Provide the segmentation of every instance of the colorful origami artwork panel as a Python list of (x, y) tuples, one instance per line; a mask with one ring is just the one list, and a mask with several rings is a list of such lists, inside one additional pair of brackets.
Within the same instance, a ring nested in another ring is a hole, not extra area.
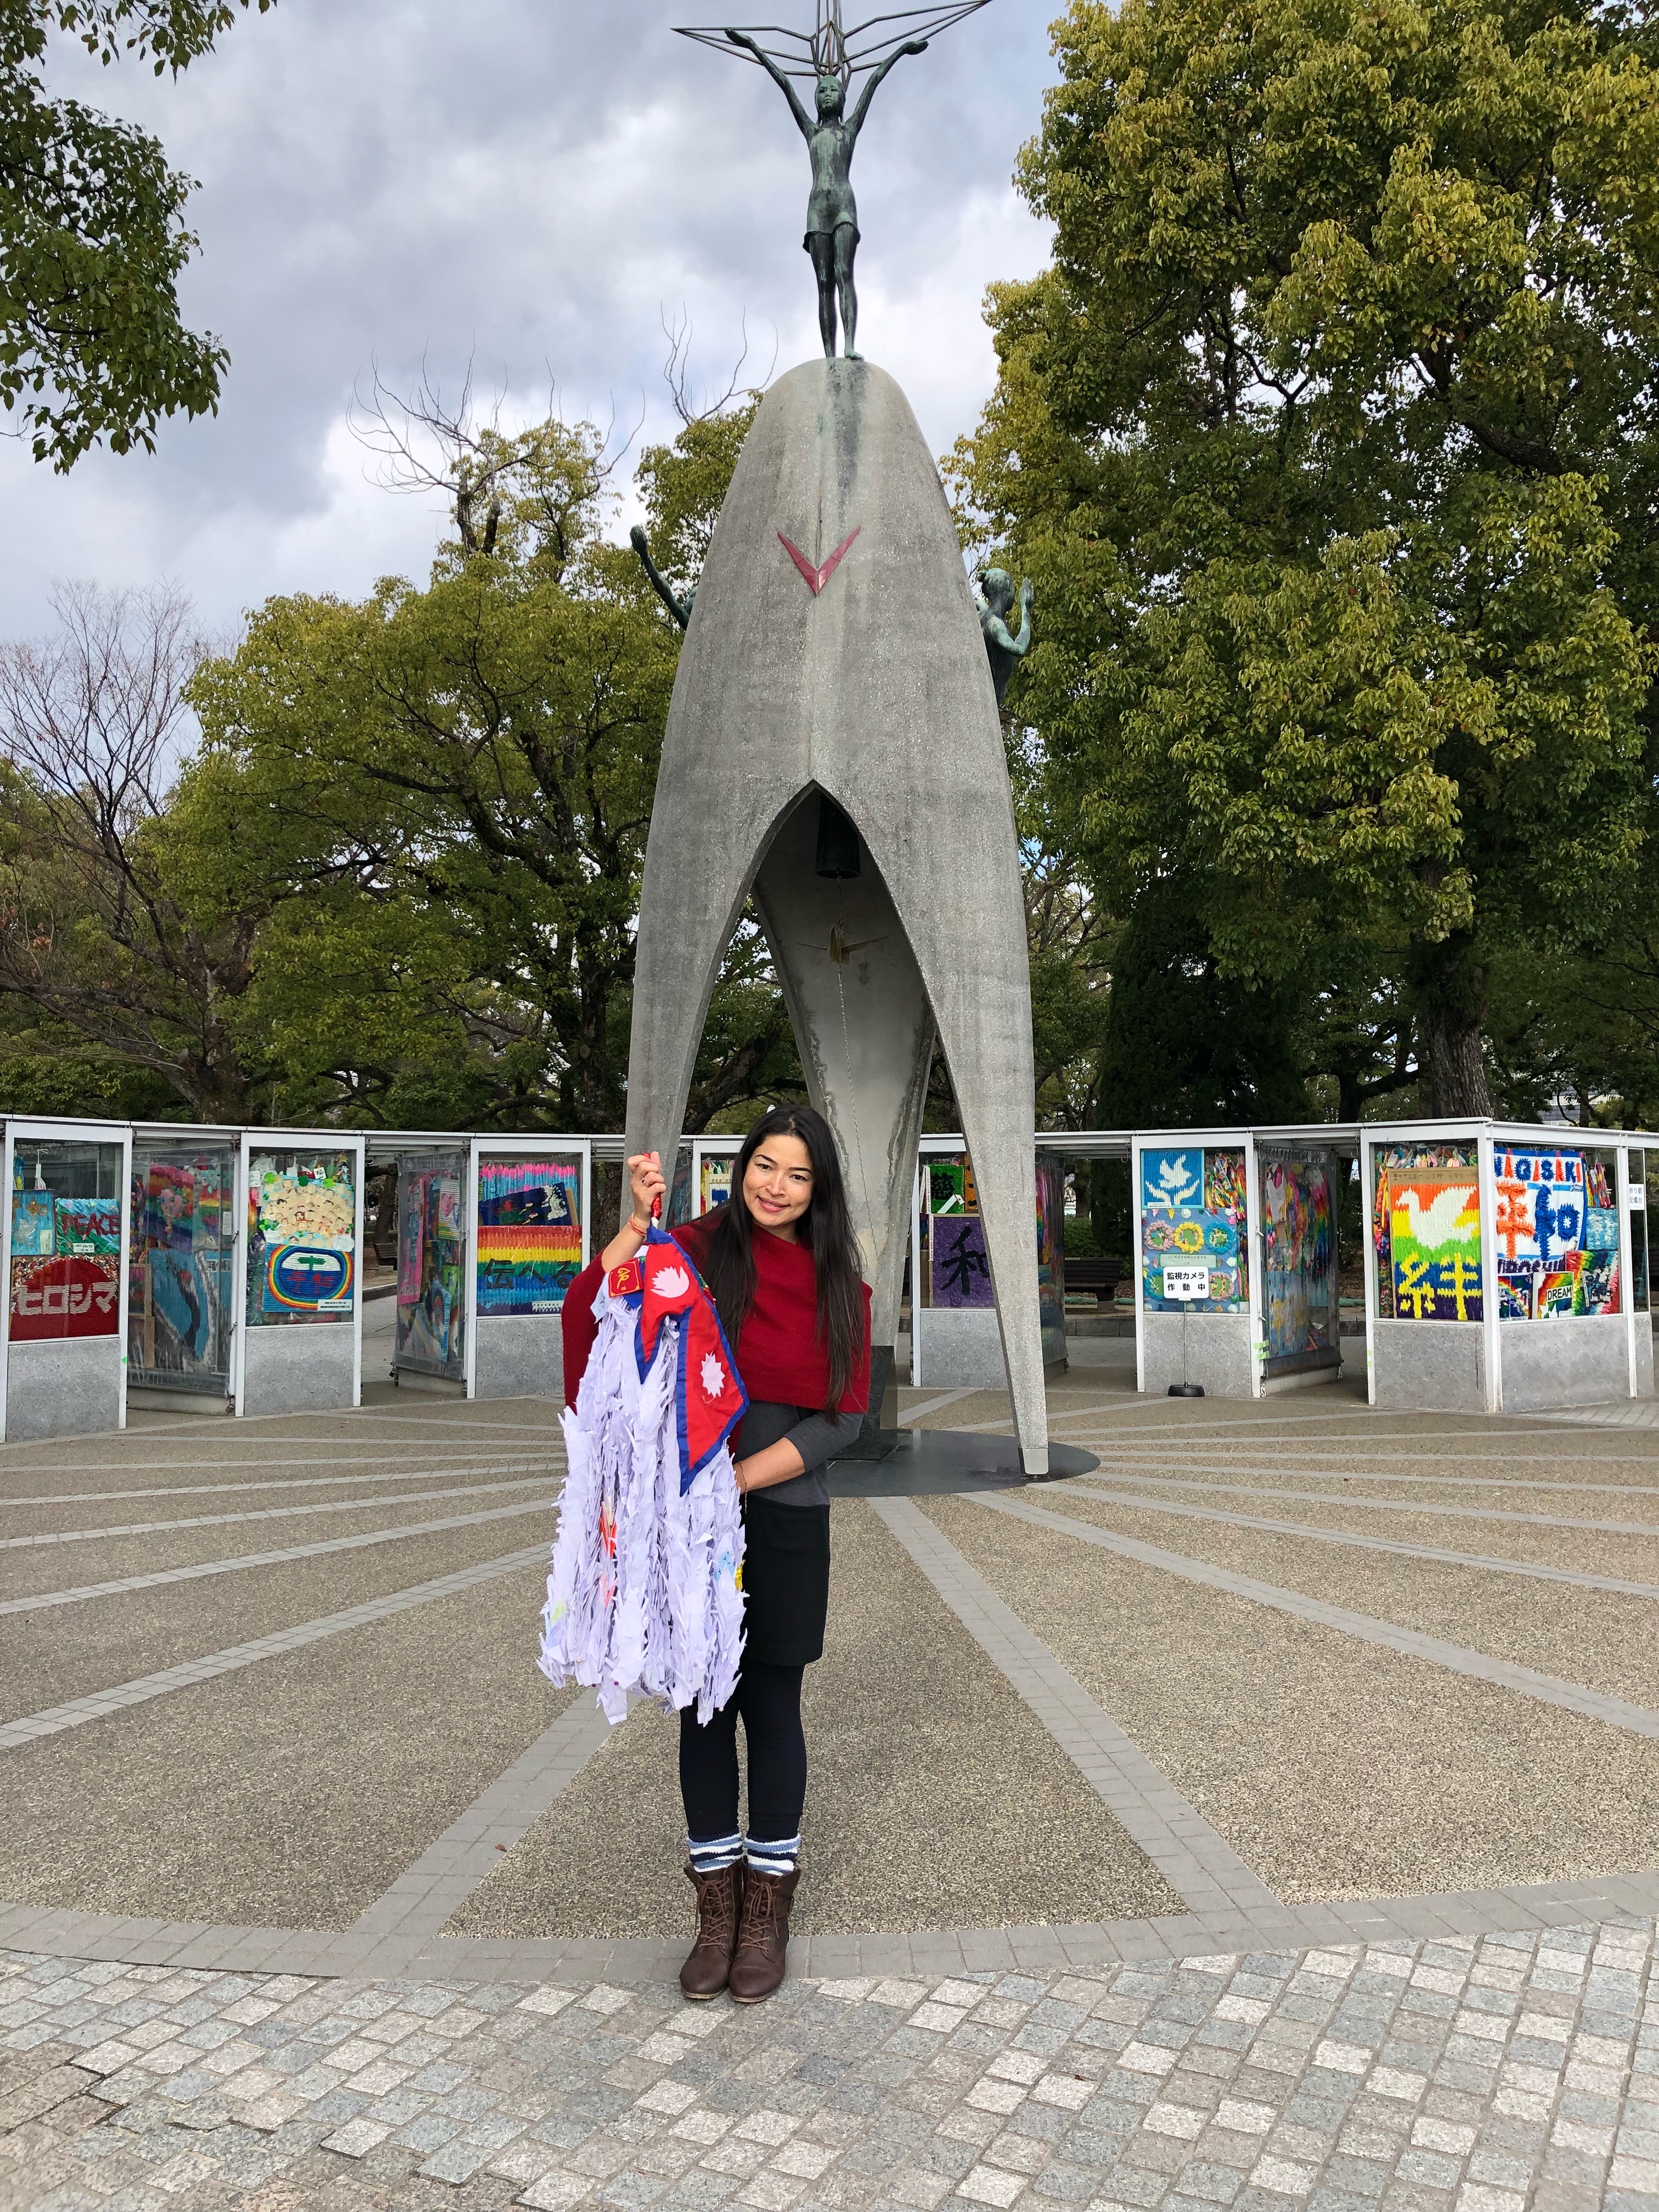
[(54, 1247), (58, 1255), (86, 1257), (118, 1255), (120, 1248), (120, 1212), (118, 1201), (112, 1200), (58, 1198), (55, 1201)]
[(219, 1390), (228, 1384), (232, 1275), (231, 1229), (223, 1198), (233, 1176), (234, 1154), (228, 1149), (161, 1158), (141, 1155), (134, 1161), (128, 1326), (129, 1370), (132, 1380)]
[(50, 1192), (16, 1190), (12, 1196), (11, 1251), (13, 1257), (52, 1257), (55, 1249), (55, 1200)]
[(1501, 1320), (1531, 1320), (1533, 1316), (1533, 1299), (1535, 1279), (1529, 1269), (1510, 1269), (1500, 1264), (1498, 1270), (1499, 1316)]
[(1494, 1227), (1500, 1255), (1504, 1263), (1528, 1265), (1541, 1272), (1549, 1272), (1570, 1253), (1583, 1249), (1586, 1202), (1582, 1156), (1576, 1152), (1551, 1152), (1534, 1153), (1503, 1148), (1496, 1155)]
[(1399, 1319), (1469, 1322), (1483, 1319), (1478, 1176), (1474, 1169), (1395, 1170), (1389, 1176), (1389, 1236), (1394, 1314)]
[(217, 1243), (221, 1231), (222, 1175), (218, 1163), (149, 1160), (134, 1165), (135, 1218), (134, 1249), (192, 1252), (201, 1242)]
[(1302, 1364), (1337, 1353), (1336, 1243), (1333, 1205), (1333, 1165), (1330, 1160), (1264, 1153), (1260, 1164), (1263, 1210), (1263, 1263), (1268, 1360)]
[(1616, 1254), (1620, 1247), (1619, 1220), (1616, 1210), (1592, 1203), (1586, 1209), (1583, 1243), (1584, 1250)]
[(1204, 1155), (1200, 1148), (1146, 1150), (1141, 1154), (1141, 1210), (1203, 1210), (1205, 1182)]
[[(1377, 1264), (1376, 1282), (1379, 1318), (1395, 1318), (1391, 1249), (1392, 1228), (1392, 1185), (1395, 1180), (1410, 1177), (1424, 1170), (1466, 1170), (1473, 1173), (1478, 1169), (1478, 1148), (1466, 1142), (1441, 1141), (1394, 1145), (1380, 1149), (1374, 1158), (1376, 1184), (1373, 1199), (1372, 1229)], [(1401, 1311), (1398, 1318), (1412, 1318), (1411, 1314)]]
[(355, 1306), (356, 1199), (352, 1155), (286, 1152), (253, 1155), (249, 1167), (249, 1322), (258, 1325), (307, 1322), (349, 1317)]
[(1587, 1315), (1616, 1314), (1620, 1310), (1620, 1225), (1612, 1182), (1604, 1163), (1577, 1152), (1503, 1147), (1495, 1155), (1494, 1218), (1500, 1265), (1507, 1273), (1532, 1278), (1528, 1318), (1540, 1321)]
[(1208, 1213), (1228, 1215), (1242, 1224), (1246, 1218), (1247, 1193), (1245, 1156), (1243, 1151), (1211, 1149), (1205, 1152), (1203, 1206)]
[(168, 1250), (151, 1255), (147, 1272), (149, 1310), (157, 1326), (158, 1351), (164, 1346), (175, 1350), (177, 1357), (156, 1358), (151, 1364), (210, 1374), (222, 1380), (228, 1373), (228, 1346), (226, 1340), (232, 1254), (210, 1251), (190, 1255)]
[(580, 1161), (548, 1158), (538, 1161), (511, 1159), (482, 1160), (479, 1170), (479, 1221), (477, 1265), (477, 1310), (481, 1316), (557, 1313), (582, 1263)]
[(13, 1343), (117, 1335), (119, 1326), (118, 1259), (112, 1255), (58, 1255), (11, 1260), (9, 1334)]
[(982, 1218), (977, 1215), (947, 1215), (936, 1217), (932, 1224), (931, 1277), (932, 1304), (943, 1309), (989, 1308), (994, 1306)]
[(1056, 1155), (1039, 1152), (1036, 1162), (1036, 1194), (1039, 1315), (1045, 1364), (1065, 1358), (1064, 1231), (1066, 1170), (1063, 1159)]
[[(1248, 1304), (1239, 1225), (1225, 1215), (1210, 1214), (1197, 1207), (1183, 1207), (1143, 1214), (1143, 1299), (1149, 1310), (1176, 1311), (1190, 1304), (1195, 1310), (1239, 1311)], [(1198, 1300), (1182, 1301), (1167, 1298), (1163, 1273), (1166, 1266), (1187, 1269), (1201, 1266), (1208, 1268), (1207, 1297)]]
[(1574, 1312), (1593, 1316), (1617, 1315), (1621, 1310), (1617, 1249), (1586, 1251), (1577, 1274), (1577, 1285)]
[(465, 1235), (463, 1212), (464, 1156), (455, 1154), (404, 1159), (400, 1167), (398, 1194), (399, 1231), (396, 1358), (399, 1367), (457, 1378), (465, 1373), (463, 1258)]
[(933, 1216), (959, 1214), (977, 1210), (968, 1203), (969, 1173), (965, 1159), (933, 1159), (927, 1163), (927, 1209)]
[(735, 1157), (705, 1154), (701, 1162), (701, 1204), (702, 1212), (707, 1212), (730, 1201)]

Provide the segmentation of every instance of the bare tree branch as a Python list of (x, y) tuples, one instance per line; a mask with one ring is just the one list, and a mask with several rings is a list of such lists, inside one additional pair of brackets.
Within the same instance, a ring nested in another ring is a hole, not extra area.
[(670, 349), (662, 371), (676, 414), (685, 427), (714, 419), (725, 411), (740, 391), (766, 390), (777, 367), (778, 338), (775, 331), (773, 356), (766, 375), (758, 386), (744, 386), (741, 376), (750, 352), (745, 310), (742, 324), (743, 347), (724, 390), (714, 399), (698, 406), (690, 391), (690, 366), (693, 327), (684, 307), (671, 325), (665, 309), (659, 311), (661, 325)]

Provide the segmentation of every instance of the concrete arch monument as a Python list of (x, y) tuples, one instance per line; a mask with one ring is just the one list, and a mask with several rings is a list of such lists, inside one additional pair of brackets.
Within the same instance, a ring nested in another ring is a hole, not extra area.
[(1029, 1475), (1047, 1473), (1048, 1458), (1036, 1285), (1033, 1063), (1026, 938), (1016, 836), (995, 694), (977, 612), (939, 474), (908, 403), (894, 380), (867, 362), (828, 358), (792, 370), (769, 393), (750, 430), (717, 524), (691, 613), (675, 684), (645, 860), (630, 1051), (627, 1146), (669, 1152), (677, 1140), (708, 1006), (726, 946), (752, 890), (779, 971), (813, 1099), (836, 1130), (874, 1301), (875, 1342), (890, 1352), (895, 1340), (927, 1075), (938, 1033), (975, 1163), (1022, 1463)]

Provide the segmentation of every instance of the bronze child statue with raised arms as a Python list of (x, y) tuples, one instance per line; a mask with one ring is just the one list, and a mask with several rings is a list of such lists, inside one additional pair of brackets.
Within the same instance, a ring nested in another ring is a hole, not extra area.
[[(853, 270), (860, 234), (849, 168), (875, 91), (900, 58), (924, 54), (933, 39), (988, 4), (988, 0), (945, 0), (945, 4), (884, 12), (848, 28), (842, 20), (843, 0), (816, 0), (816, 27), (809, 32), (776, 24), (755, 27), (680, 27), (681, 35), (759, 64), (781, 88), (810, 152), (813, 173), (804, 246), (813, 261), (824, 357), (836, 357), (838, 313), (847, 358), (856, 361), (857, 304)], [(816, 120), (794, 89), (792, 78), (813, 84)], [(854, 79), (866, 75), (869, 79), (849, 117), (845, 106)]]
[(838, 303), (846, 358), (856, 360), (857, 303), (853, 270), (860, 234), (849, 167), (876, 89), (901, 58), (924, 54), (926, 40), (908, 40), (872, 70), (850, 118), (845, 115), (846, 85), (836, 72), (820, 73), (816, 88), (817, 121), (809, 116), (786, 73), (747, 31), (729, 27), (727, 40), (749, 52), (781, 88), (810, 152), (813, 173), (804, 246), (811, 258), (817, 283), (820, 329), (826, 358), (836, 356)]

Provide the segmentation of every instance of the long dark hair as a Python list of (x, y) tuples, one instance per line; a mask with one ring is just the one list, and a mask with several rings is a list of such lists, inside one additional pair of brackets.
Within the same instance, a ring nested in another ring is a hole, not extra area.
[(826, 1119), (810, 1107), (781, 1106), (771, 1108), (751, 1128), (733, 1164), (730, 1199), (712, 1218), (703, 1271), (729, 1341), (734, 1344), (753, 1304), (757, 1277), (752, 1246), (754, 1223), (743, 1195), (747, 1170), (759, 1147), (784, 1135), (798, 1138), (807, 1148), (814, 1182), (808, 1210), (796, 1224), (798, 1239), (811, 1254), (815, 1269), (817, 1338), (827, 1356), (829, 1387), (824, 1412), (836, 1413), (863, 1354), (864, 1315), (859, 1250), (853, 1234), (837, 1146)]

